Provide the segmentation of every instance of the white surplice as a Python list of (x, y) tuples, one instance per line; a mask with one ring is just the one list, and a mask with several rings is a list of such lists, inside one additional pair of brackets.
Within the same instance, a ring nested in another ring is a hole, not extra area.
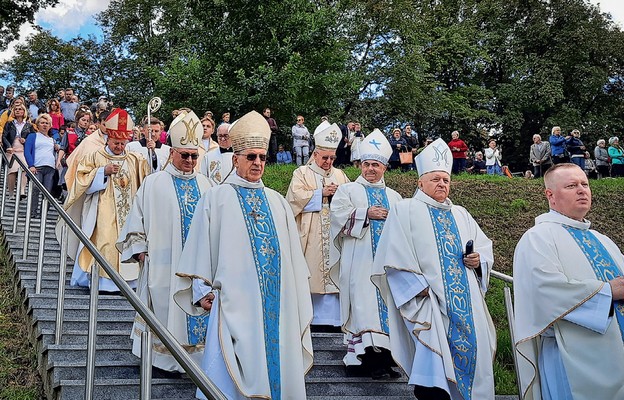
[[(134, 152), (140, 154), (146, 160), (151, 172), (152, 173), (160, 171), (164, 168), (168, 160), (170, 155), (170, 151), (171, 147), (167, 145), (163, 144), (160, 148), (156, 148), (151, 151), (146, 147), (143, 147), (139, 141), (131, 141), (126, 146), (126, 151)], [(152, 162), (152, 154), (156, 155), (157, 166), (155, 170)]]
[[(451, 211), (458, 228), (462, 245), (474, 240), (474, 251), (479, 253), (483, 277), (479, 279), (474, 271), (466, 268), (477, 346), (476, 367), (471, 394), (472, 400), (494, 399), (493, 359), (496, 347), (496, 333), (484, 297), (493, 263), (492, 243), (482, 231), (469, 213), (462, 207), (454, 205), (448, 198), (445, 203), (440, 203), (418, 190), (413, 198), (400, 201), (391, 209), (383, 230), (374, 262), (371, 280), (379, 288), (388, 308), (391, 351), (394, 358), (410, 377), (409, 383), (429, 387), (437, 386), (450, 393), (452, 399), (462, 399), (456, 387), (456, 379), (447, 334), (450, 325), (447, 311), (445, 287), (436, 236), (428, 207)], [(415, 297), (425, 288), (430, 289), (426, 297)]]
[[(302, 399), (306, 398), (304, 376), (312, 365), (312, 350), (310, 328), (312, 309), (308, 279), (309, 274), (300, 244), (297, 228), (289, 205), (279, 193), (263, 186), (262, 180), (253, 184), (232, 173), (223, 184), (207, 190), (197, 207), (179, 265), (175, 303), (190, 314), (194, 312), (191, 279), (202, 279), (217, 291), (217, 300), (210, 318), (203, 365), (211, 365), (205, 372), (231, 398), (261, 397), (270, 399), (271, 393), (269, 383), (263, 319), (271, 317), (263, 314), (263, 305), (257, 269), (246, 220), (237, 193), (232, 185), (250, 189), (263, 189), (270, 207), (279, 245), (281, 265), (280, 271), (279, 360), (282, 399)], [(210, 334), (211, 330), (217, 330), (219, 334)]]
[[(122, 229), (116, 246), (121, 253), (121, 262), (136, 262), (133, 256), (144, 252), (148, 253), (139, 275), (137, 294), (141, 299), (155, 314), (160, 321), (176, 338), (199, 365), (203, 353), (204, 343), (192, 345), (189, 337), (187, 315), (173, 303), (171, 290), (183, 246), (182, 237), (182, 220), (179, 201), (173, 181), (173, 177), (188, 181), (195, 180), (201, 196), (210, 186), (210, 182), (202, 175), (195, 172), (184, 174), (170, 164), (162, 171), (153, 173), (146, 178), (135, 196), (131, 210)], [(175, 359), (159, 340), (154, 336), (153, 347), (153, 365), (164, 370), (184, 372)], [(140, 358), (141, 352), (141, 335), (146, 325), (142, 318), (137, 314), (131, 335), (133, 342), (133, 353)], [(190, 199), (194, 203), (200, 199)], [(201, 313), (201, 309), (197, 308), (197, 313)]]
[[(609, 285), (598, 279), (588, 259), (566, 227), (589, 231), (590, 221), (577, 221), (552, 211), (536, 217), (536, 225), (525, 233), (517, 245), (514, 257), (515, 339), (518, 349), (523, 398), (532, 400), (556, 398), (593, 399), (624, 399), (624, 345), (617, 319), (609, 316), (611, 305), (611, 291)], [(602, 243), (621, 272), (624, 271), (624, 257), (615, 243), (605, 236), (592, 230), (593, 235)]]
[(365, 353), (365, 348), (371, 346), (390, 349), (388, 336), (382, 329), (378, 307), (377, 291), (370, 279), (373, 261), (371, 226), (367, 215), (369, 204), (366, 187), (384, 188), (390, 208), (403, 198), (395, 190), (386, 187), (383, 179), (376, 183), (370, 183), (361, 176), (354, 182), (340, 185), (332, 200), (331, 207), (331, 237), (340, 253), (340, 263), (333, 259), (330, 263), (339, 269), (340, 304), (343, 331), (357, 338), (356, 342), (346, 355), (344, 362), (348, 365), (357, 365), (362, 364), (356, 357)]
[(219, 147), (213, 148), (204, 155), (201, 160), (200, 172), (206, 176), (211, 182), (213, 186), (221, 184), (226, 178), (229, 173), (234, 174), (233, 167), (233, 152), (228, 152), (222, 153)]

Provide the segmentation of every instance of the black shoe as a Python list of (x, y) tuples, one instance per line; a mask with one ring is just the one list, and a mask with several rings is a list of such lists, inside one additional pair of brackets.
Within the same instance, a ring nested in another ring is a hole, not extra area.
[(20, 195), (20, 200), (22, 200), (26, 199), (27, 196), (25, 194), (21, 194), (23, 195)]
[(390, 379), (390, 375), (386, 368), (380, 368), (373, 370), (370, 374), (371, 378), (374, 380), (385, 380)]
[(397, 379), (401, 377), (403, 375), (399, 372), (394, 370), (390, 367), (387, 367), (386, 370), (389, 375), (389, 378), (392, 379)]

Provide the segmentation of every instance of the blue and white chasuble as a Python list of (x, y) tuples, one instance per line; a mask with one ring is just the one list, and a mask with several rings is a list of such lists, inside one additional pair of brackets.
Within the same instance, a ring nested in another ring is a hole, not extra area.
[[(385, 188), (381, 188), (368, 186), (364, 186), (366, 189), (369, 207), (376, 206), (380, 206), (386, 209), (390, 208)], [(385, 220), (369, 220), (372, 248), (373, 259), (377, 249), (377, 245), (382, 232)], [(379, 317), (382, 331), (387, 334), (389, 333), (388, 322), (388, 312), (387, 307), (381, 296), (378, 288), (376, 288), (378, 308)]]
[(470, 291), (466, 268), (463, 263), (463, 246), (455, 219), (451, 211), (428, 206), (429, 211), (434, 230), (443, 278), (449, 324), (447, 337), (450, 348), (458, 389), (464, 399), (468, 400), (472, 398), (472, 388), (475, 376), (477, 355), (477, 344), (475, 328), (473, 318)]
[(279, 325), (280, 319), (280, 300), (281, 284), (280, 267), (281, 263), (280, 250), (277, 233), (266, 195), (263, 188), (254, 189), (246, 188), (232, 184), (237, 193), (241, 209), (242, 209), (255, 262), (262, 302), (265, 349), (271, 398), (276, 400), (281, 398)]
[[(564, 225), (564, 227), (574, 239), (586, 257), (592, 268), (597, 278), (602, 281), (606, 282), (623, 275), (609, 253), (604, 246), (591, 231), (587, 230), (579, 229)], [(620, 331), (624, 340), (624, 301), (614, 301), (614, 308), (615, 314), (619, 325)]]
[[(181, 222), (181, 233), (182, 246), (183, 248), (190, 228), (192, 218), (201, 195), (196, 178), (186, 180), (172, 175), (173, 182), (179, 207)], [(205, 337), (208, 323), (209, 313), (199, 316), (186, 315), (186, 322), (188, 341), (191, 345), (203, 344), (205, 341)]]

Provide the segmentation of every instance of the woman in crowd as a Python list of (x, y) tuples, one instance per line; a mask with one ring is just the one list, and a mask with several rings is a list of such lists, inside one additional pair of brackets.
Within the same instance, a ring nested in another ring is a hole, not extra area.
[(624, 151), (619, 144), (619, 137), (612, 137), (608, 140), (610, 145), (608, 149), (608, 153), (610, 158), (612, 162), (611, 169), (611, 176), (615, 178), (624, 176)]
[(571, 136), (566, 139), (566, 148), (570, 156), (570, 162), (571, 162), (577, 165), (582, 169), (584, 169), (585, 161), (585, 147), (583, 143), (580, 139), (580, 131), (576, 129), (571, 132)]
[(466, 167), (466, 163), (468, 147), (464, 141), (459, 138), (459, 131), (452, 131), (452, 138), (448, 145), (451, 151), (453, 159), (452, 172), (453, 174), (457, 174), (463, 172)]
[(595, 147), (594, 152), (597, 174), (598, 179), (610, 176), (610, 162), (608, 152), (606, 148), (606, 143), (604, 139), (599, 139), (597, 142), (597, 146)]
[(60, 142), (60, 138), (59, 133), (60, 127), (65, 124), (64, 117), (60, 109), (60, 104), (57, 99), (53, 98), (47, 102), (48, 113), (52, 119), (51, 133), (57, 142)]
[[(40, 114), (36, 121), (37, 132), (28, 136), (25, 145), (25, 155), (26, 161), (30, 170), (43, 185), (47, 191), (52, 192), (54, 184), (56, 157), (59, 146), (55, 143), (51, 133), (52, 119), (49, 114)], [(39, 218), (39, 203), (38, 196), (39, 192), (36, 186), (34, 186), (32, 201), (33, 207), (30, 215), (35, 218)]]
[[(12, 110), (12, 114), (13, 120), (6, 123), (2, 138), (4, 149), (11, 157), (15, 156), (25, 163), (24, 150), (24, 144), (29, 134), (35, 130), (28, 120), (28, 112), (26, 106), (22, 103), (15, 104)], [(13, 198), (17, 178), (17, 174), (20, 168), (18, 163), (14, 162), (10, 168), (8, 174), (8, 184), (10, 196), (9, 198)], [(27, 182), (25, 172), (22, 172), (22, 178), (20, 192), (21, 197), (25, 196), (25, 188)]]
[(502, 156), (500, 151), (495, 140), (491, 139), (488, 143), (488, 148), (485, 149), (486, 165), (487, 174), (492, 175), (502, 175), (501, 160)]
[(392, 137), (390, 138), (389, 142), (393, 151), (391, 156), (389, 162), (391, 169), (396, 169), (401, 167), (403, 171), (407, 170), (408, 164), (402, 166), (399, 154), (400, 152), (404, 152), (408, 150), (407, 145), (407, 141), (401, 135), (401, 131), (399, 128), (395, 128), (392, 133)]

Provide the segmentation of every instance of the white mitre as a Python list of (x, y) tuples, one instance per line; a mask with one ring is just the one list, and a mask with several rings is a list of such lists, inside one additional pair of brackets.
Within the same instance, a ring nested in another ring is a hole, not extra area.
[(439, 138), (424, 148), (424, 150), (414, 159), (419, 176), (423, 175), (430, 172), (439, 171), (447, 172), (450, 175), (452, 168), (452, 163), (453, 161), (450, 149), (445, 141)]
[(182, 112), (175, 118), (171, 124), (168, 132), (170, 137), (172, 147), (175, 148), (194, 149), (198, 149), (200, 141), (203, 135), (203, 128), (200, 120), (194, 112), (190, 111), (191, 112)]
[(324, 129), (317, 132), (315, 131), (314, 137), (315, 143), (316, 148), (327, 150), (335, 150), (340, 142), (342, 137), (342, 133), (338, 125), (334, 123), (330, 125)]
[(378, 129), (376, 129), (365, 137), (359, 146), (361, 157), (361, 161), (370, 160), (375, 160), (387, 165), (392, 154), (392, 148), (389, 142), (383, 133)]
[(326, 129), (332, 125), (327, 121), (322, 121), (316, 128), (314, 132), (314, 135)]

